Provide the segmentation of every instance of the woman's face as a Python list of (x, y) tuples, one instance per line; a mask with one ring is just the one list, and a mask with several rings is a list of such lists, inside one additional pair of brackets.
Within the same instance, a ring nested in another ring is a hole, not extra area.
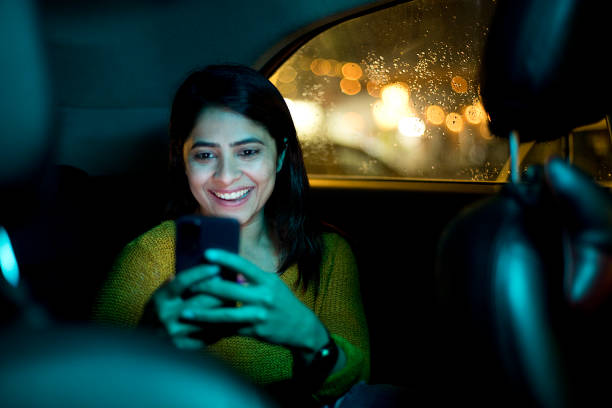
[(218, 108), (207, 108), (199, 117), (183, 147), (183, 156), (189, 185), (192, 193), (199, 204), (202, 215), (235, 218), (244, 226), (256, 222), (263, 222), (263, 209), (274, 188), (276, 176), (277, 160), (277, 151), (275, 141), (263, 126), (238, 113)]

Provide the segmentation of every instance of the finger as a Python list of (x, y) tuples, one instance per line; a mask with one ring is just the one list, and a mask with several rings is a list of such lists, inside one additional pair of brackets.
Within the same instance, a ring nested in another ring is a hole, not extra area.
[(169, 336), (173, 338), (179, 337), (183, 337), (188, 336), (200, 330), (198, 326), (187, 322), (183, 322), (178, 320), (173, 320), (166, 323), (166, 330)]
[(188, 300), (194, 297), (205, 293), (199, 289), (201, 283), (210, 281), (219, 280), (223, 279), (218, 274), (209, 278), (197, 281), (192, 284), (183, 291), (179, 296), (184, 300)]
[(267, 311), (262, 307), (249, 305), (241, 307), (221, 308), (203, 310), (189, 309), (184, 310), (181, 314), (181, 318), (185, 321), (216, 323), (249, 323), (253, 324), (263, 322), (267, 316)]
[(207, 309), (220, 307), (224, 305), (223, 299), (218, 298), (220, 297), (205, 295), (207, 294), (199, 294), (194, 296), (185, 301), (183, 306), (181, 310), (192, 309)]
[(167, 327), (178, 320), (182, 311), (186, 309), (202, 309), (219, 307), (223, 305), (223, 301), (217, 297), (200, 294), (187, 299), (183, 299), (180, 297), (172, 297), (156, 302), (157, 314), (160, 321)]
[(245, 304), (256, 304), (269, 305), (271, 301), (268, 296), (264, 295), (265, 291), (253, 286), (245, 286), (236, 282), (219, 279), (213, 279), (195, 283), (192, 288), (192, 289), (200, 293), (214, 296), (222, 299), (241, 302)]
[(227, 267), (239, 273), (242, 273), (247, 280), (256, 283), (261, 283), (267, 278), (269, 274), (263, 271), (258, 267), (244, 258), (234, 253), (219, 249), (209, 249), (205, 251), (204, 255), (206, 259), (215, 264)]
[(553, 192), (568, 212), (574, 216), (580, 225), (588, 228), (594, 226), (607, 228), (612, 226), (612, 199), (609, 193), (602, 188), (589, 177), (581, 171), (560, 159), (552, 159), (546, 167), (547, 179)]
[(174, 279), (168, 283), (168, 288), (171, 294), (175, 296), (178, 296), (190, 286), (199, 281), (207, 279), (217, 275), (220, 273), (220, 269), (218, 265), (197, 265), (199, 266), (184, 270), (175, 275)]

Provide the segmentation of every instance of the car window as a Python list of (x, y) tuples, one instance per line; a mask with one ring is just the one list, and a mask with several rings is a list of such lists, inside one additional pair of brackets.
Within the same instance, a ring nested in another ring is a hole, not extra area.
[[(495, 0), (452, 0), (446, 1), (414, 0), (342, 22), (316, 36), (301, 47), (269, 77), (286, 99), (295, 122), (310, 177), (331, 177), (367, 179), (432, 180), (484, 182), (506, 182), (509, 174), (508, 139), (491, 134), (488, 127), (488, 116), (483, 107), (479, 91), (479, 73), (481, 56), (495, 4)], [(552, 155), (569, 157), (603, 182), (612, 180), (610, 173), (611, 148), (609, 127), (605, 121), (579, 132), (583, 138), (571, 137), (544, 143), (522, 143), (520, 150), (521, 167), (542, 162)]]

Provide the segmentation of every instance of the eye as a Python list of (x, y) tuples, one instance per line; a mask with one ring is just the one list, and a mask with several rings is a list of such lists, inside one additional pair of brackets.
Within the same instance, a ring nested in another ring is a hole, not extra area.
[(193, 156), (195, 160), (200, 161), (206, 161), (212, 159), (216, 157), (212, 152), (205, 151), (203, 152), (196, 152)]
[(259, 150), (257, 149), (243, 149), (239, 151), (238, 155), (243, 158), (251, 158), (255, 156), (259, 153)]

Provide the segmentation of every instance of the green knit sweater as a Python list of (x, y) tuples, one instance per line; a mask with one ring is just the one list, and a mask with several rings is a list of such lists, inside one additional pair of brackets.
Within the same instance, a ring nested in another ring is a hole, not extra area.
[[(347, 357), (346, 365), (343, 369), (331, 375), (314, 395), (319, 398), (332, 398), (340, 396), (358, 381), (369, 379), (369, 337), (360, 294), (359, 281), (354, 255), (346, 241), (336, 234), (326, 232), (323, 236), (324, 248), (320, 272), (321, 276), (319, 291), (315, 297), (314, 285), (310, 285), (306, 291), (296, 288), (299, 268), (295, 264), (279, 276), (292, 290), (296, 297), (315, 312)], [(175, 245), (176, 227), (174, 221), (166, 221), (129, 243), (119, 255), (107, 280), (104, 284), (95, 305), (94, 319), (100, 322), (123, 326), (135, 327), (142, 315), (145, 306), (155, 290), (175, 275)], [(257, 384), (266, 385), (289, 379), (292, 374), (292, 356), (290, 350), (284, 347), (263, 342), (253, 338), (240, 336), (230, 336), (222, 339), (207, 347), (208, 351), (224, 360), (241, 374), (245, 375)]]

